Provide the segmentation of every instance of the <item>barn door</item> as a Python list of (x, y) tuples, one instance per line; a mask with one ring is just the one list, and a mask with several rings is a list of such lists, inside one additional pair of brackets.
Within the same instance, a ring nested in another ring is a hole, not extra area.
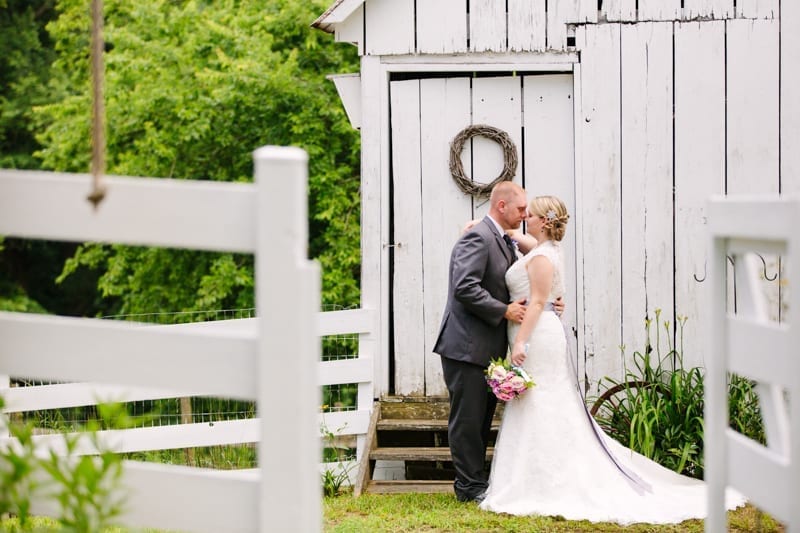
[[(461, 192), (449, 171), (450, 143), (461, 130), (472, 124), (487, 124), (507, 132), (517, 148), (519, 162), (514, 180), (526, 187), (528, 195), (553, 194), (560, 196), (574, 212), (573, 103), (571, 74), (522, 76), (430, 78), (391, 81), (391, 107), (393, 268), (391, 289), (395, 394), (414, 396), (446, 395), (439, 356), (432, 352), (446, 300), (450, 251), (465, 223), (488, 213), (488, 202)], [(482, 183), (491, 182), (503, 169), (503, 150), (494, 141), (476, 136), (465, 147), (461, 155), (466, 175)], [(574, 224), (565, 239), (570, 299), (568, 303), (573, 326), (576, 309)]]

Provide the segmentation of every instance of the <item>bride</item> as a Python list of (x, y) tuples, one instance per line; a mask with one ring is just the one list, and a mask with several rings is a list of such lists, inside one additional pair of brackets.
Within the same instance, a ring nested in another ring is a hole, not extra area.
[[(567, 519), (626, 524), (638, 522), (653, 523), (673, 523), (706, 516), (705, 483), (681, 476), (630, 450), (605, 435), (590, 416), (580, 395), (569, 358), (564, 328), (551, 304), (565, 293), (565, 283), (561, 245), (569, 216), (562, 201), (553, 196), (539, 196), (530, 201), (527, 231), (539, 244), (507, 270), (506, 281), (512, 301), (528, 297), (528, 308), (521, 324), (509, 323), (508, 330), (512, 363), (524, 367), (537, 385), (518, 398), (507, 403), (495, 447), (488, 489), (480, 508), (490, 511), (518, 515), (560, 515)], [(731, 508), (744, 503), (739, 495), (730, 492), (727, 503)]]

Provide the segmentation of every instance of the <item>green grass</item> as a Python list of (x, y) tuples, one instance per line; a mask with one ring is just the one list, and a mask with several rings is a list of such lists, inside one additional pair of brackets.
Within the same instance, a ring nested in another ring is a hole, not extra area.
[[(331, 533), (368, 532), (402, 533), (421, 532), (576, 532), (617, 532), (652, 533), (703, 532), (703, 520), (689, 520), (677, 525), (659, 526), (639, 524), (626, 527), (605, 523), (600, 524), (583, 521), (568, 521), (556, 518), (530, 517), (517, 517), (492, 513), (480, 510), (475, 503), (459, 503), (453, 495), (430, 494), (374, 495), (366, 494), (357, 499), (347, 495), (324, 499), (324, 531)], [(728, 513), (729, 523), (729, 532), (739, 533), (750, 532), (783, 532), (783, 528), (768, 516), (749, 505)]]
[[(703, 533), (703, 520), (690, 520), (677, 525), (657, 526), (642, 524), (624, 527), (613, 524), (600, 524), (583, 521), (568, 521), (556, 518), (528, 517), (517, 517), (496, 514), (480, 510), (475, 503), (460, 503), (451, 495), (434, 494), (364, 495), (357, 499), (347, 494), (324, 499), (324, 533), (374, 532), (395, 533), (430, 532), (465, 533), (479, 532), (488, 533), (538, 532), (603, 533), (615, 532), (640, 533)], [(769, 517), (750, 505), (728, 513), (729, 525), (728, 531), (734, 533), (762, 533), (783, 532), (784, 528)], [(54, 519), (33, 517), (31, 531), (44, 532), (62, 531)], [(17, 532), (15, 519), (0, 520), (0, 533)], [(124, 528), (111, 528), (104, 533), (126, 533)], [(150, 533), (159, 533), (155, 530), (144, 530)]]

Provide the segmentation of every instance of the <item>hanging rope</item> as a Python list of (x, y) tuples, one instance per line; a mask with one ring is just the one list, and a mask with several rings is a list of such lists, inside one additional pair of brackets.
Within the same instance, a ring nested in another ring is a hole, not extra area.
[(91, 63), (92, 85), (92, 157), (91, 161), (92, 189), (88, 199), (96, 209), (105, 196), (106, 188), (103, 182), (103, 178), (105, 171), (105, 116), (103, 90), (103, 56), (104, 46), (102, 33), (103, 25), (103, 7), (102, 0), (92, 0), (91, 7), (92, 26), (91, 31)]

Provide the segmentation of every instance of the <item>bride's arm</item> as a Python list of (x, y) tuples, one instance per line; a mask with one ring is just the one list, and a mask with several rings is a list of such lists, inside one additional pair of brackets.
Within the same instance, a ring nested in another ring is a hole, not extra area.
[(525, 347), (546, 304), (552, 284), (553, 274), (553, 265), (545, 256), (535, 256), (528, 263), (526, 267), (530, 281), (531, 292), (524, 318), (513, 342), (511, 353), (511, 360), (514, 365), (521, 366), (526, 358)]
[(534, 248), (535, 248), (538, 242), (534, 237), (526, 233), (520, 229), (506, 231), (512, 239), (516, 241), (522, 254), (526, 254)]

